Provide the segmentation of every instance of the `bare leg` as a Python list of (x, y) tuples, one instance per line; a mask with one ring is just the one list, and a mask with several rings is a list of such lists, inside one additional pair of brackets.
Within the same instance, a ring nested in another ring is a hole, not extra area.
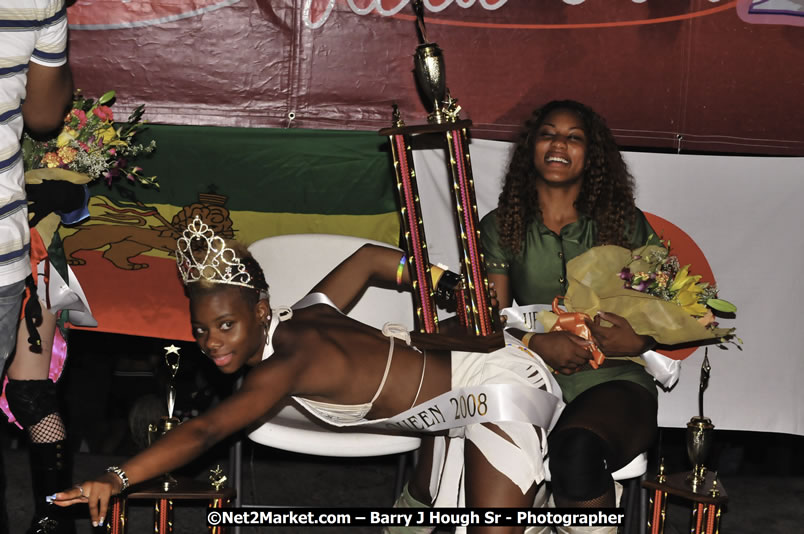
[(421, 444), (418, 450), (418, 456), (414, 471), (408, 484), (408, 489), (412, 497), (418, 501), (429, 505), (432, 504), (433, 499), (430, 493), (430, 484), (433, 462), (435, 436), (421, 436)]
[(8, 379), (21, 380), (34, 380), (47, 379), (56, 324), (56, 317), (48, 311), (44, 303), (40, 302), (43, 322), (37, 329), (41, 337), (42, 347), (42, 353), (33, 353), (27, 343), (28, 332), (24, 321), (20, 321), (17, 338), (16, 355), (8, 370)]
[[(478, 507), (507, 507), (528, 508), (533, 506), (537, 487), (534, 483), (525, 494), (512, 480), (492, 466), (478, 447), (467, 439), (465, 445), (465, 480), (466, 502), (467, 508)], [(467, 531), (472, 534), (521, 534), (525, 528), (521, 526), (470, 526)], [(486, 424), (485, 427), (510, 442), (510, 438), (501, 431), (496, 425)], [(536, 454), (541, 454), (541, 450), (530, 452)]]
[[(59, 412), (56, 385), (48, 378), (57, 318), (47, 310), (41, 301), (43, 321), (37, 329), (42, 341), (42, 353), (32, 352), (27, 341), (28, 333), (24, 321), (20, 325), (17, 341), (17, 351), (8, 371), (9, 382), (5, 392), (12, 412), (27, 433), (30, 439), (31, 470), (36, 513), (35, 522), (47, 515), (58, 523), (55, 533), (74, 533), (74, 525), (72, 520), (64, 518), (62, 510), (52, 510), (46, 506), (45, 497), (70, 485), (69, 452), (66, 445), (66, 429)], [(37, 531), (33, 523), (30, 531)]]

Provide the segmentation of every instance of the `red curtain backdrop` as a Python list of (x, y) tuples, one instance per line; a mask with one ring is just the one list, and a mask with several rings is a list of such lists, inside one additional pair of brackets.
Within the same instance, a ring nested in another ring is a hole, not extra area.
[[(792, 24), (802, 18), (782, 13), (776, 25), (767, 13), (751, 18), (749, 7), (759, 14), (763, 4), (755, 1), (695, 0), (684, 2), (614, 0), (480, 1), (427, 0), (426, 20), (428, 37), (443, 49), (447, 68), (447, 84), (474, 125), (473, 136), (508, 139), (532, 109), (550, 99), (573, 98), (589, 104), (606, 117), (624, 146), (738, 153), (804, 155), (804, 121), (799, 120), (804, 75), (804, 28)], [(409, 0), (147, 0), (126, 3), (118, 0), (80, 0), (68, 10), (71, 26), (71, 61), (77, 85), (93, 95), (116, 88), (122, 109), (146, 102), (151, 121), (174, 124), (374, 130), (391, 125), (391, 105), (397, 102), (407, 123), (423, 122), (425, 117), (412, 74), (412, 55), (418, 42)]]

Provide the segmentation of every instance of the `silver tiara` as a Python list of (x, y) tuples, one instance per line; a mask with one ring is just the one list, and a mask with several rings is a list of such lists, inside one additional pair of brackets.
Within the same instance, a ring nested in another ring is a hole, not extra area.
[(258, 289), (252, 282), (252, 278), (246, 267), (237, 256), (234, 250), (226, 246), (224, 239), (216, 235), (211, 228), (196, 215), (177, 241), (177, 250), (176, 254), (177, 264), (183, 283), (187, 284), (204, 280), (214, 283), (229, 284)]

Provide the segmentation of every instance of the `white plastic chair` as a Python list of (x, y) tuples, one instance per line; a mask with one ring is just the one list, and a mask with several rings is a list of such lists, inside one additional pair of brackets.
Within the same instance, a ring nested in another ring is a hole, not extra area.
[[(287, 451), (305, 454), (332, 457), (367, 457), (400, 454), (394, 498), (401, 492), (404, 474), (405, 453), (418, 449), (420, 441), (419, 437), (388, 434), (366, 430), (342, 429), (327, 425), (312, 417), (291, 400), (276, 409), (263, 425), (247, 435), (253, 442)], [(253, 243), (249, 249), (263, 269), (270, 288), (270, 306), (292, 305), (308, 293), (310, 289), (338, 264), (365, 243), (387, 245), (356, 237), (321, 234), (298, 234), (266, 238)], [(414, 317), (412, 299), (410, 293), (374, 287), (369, 287), (348, 315), (353, 318), (378, 328), (387, 322), (399, 323), (412, 330)], [(235, 457), (233, 472), (240, 474), (240, 459)], [(239, 480), (235, 484), (240, 499)]]

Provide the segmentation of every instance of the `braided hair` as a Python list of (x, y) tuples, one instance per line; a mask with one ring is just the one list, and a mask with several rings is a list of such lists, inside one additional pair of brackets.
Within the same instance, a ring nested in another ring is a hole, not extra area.
[(534, 145), (537, 138), (537, 132), (548, 115), (557, 110), (567, 110), (579, 115), (588, 138), (581, 190), (574, 204), (577, 210), (595, 221), (597, 228), (596, 244), (611, 244), (629, 247), (626, 230), (633, 225), (637, 211), (634, 198), (634, 181), (620, 152), (613, 135), (603, 118), (590, 108), (576, 101), (565, 100), (550, 102), (533, 112), (518, 137), (499, 198), (497, 216), (502, 245), (515, 253), (520, 251), (528, 226), (535, 220), (542, 220), (536, 183), (538, 176), (534, 163)]

